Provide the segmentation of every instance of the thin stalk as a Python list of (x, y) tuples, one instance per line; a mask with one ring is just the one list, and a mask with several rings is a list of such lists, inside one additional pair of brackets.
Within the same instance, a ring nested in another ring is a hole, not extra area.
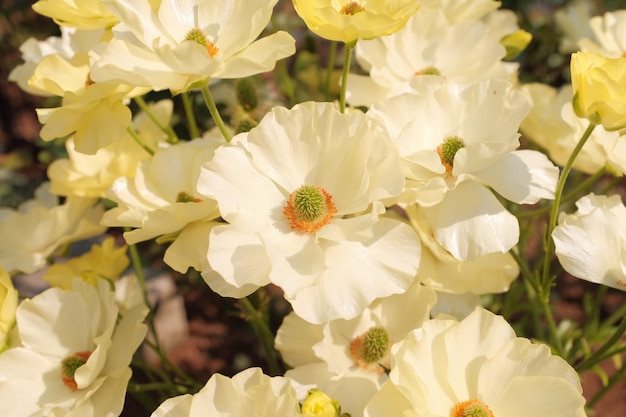
[(279, 368), (274, 347), (274, 336), (268, 327), (261, 314), (257, 311), (248, 298), (245, 297), (239, 300), (241, 304), (245, 309), (251, 320), (251, 324), (261, 342), (267, 358), (269, 371), (270, 375), (277, 375), (279, 372)]
[(139, 136), (137, 132), (133, 131), (135, 130), (130, 127), (132, 126), (127, 126), (127, 131), (139, 146), (152, 156), (153, 154), (154, 156), (154, 151), (143, 142)]
[(607, 384), (600, 389), (589, 401), (587, 405), (588, 407), (593, 408), (596, 404), (608, 391), (612, 389), (615, 384), (621, 381), (624, 377), (626, 373), (626, 364), (623, 364), (621, 368), (614, 373), (609, 379)]
[(582, 362), (577, 366), (576, 365), (576, 370), (581, 373), (595, 365), (605, 359), (604, 354), (619, 341), (626, 331), (626, 318), (625, 316), (611, 337), (599, 348), (590, 356)]
[(350, 68), (351, 60), (352, 53), (356, 45), (356, 41), (346, 44), (345, 48), (344, 57), (344, 61), (342, 73), (342, 79), (340, 93), (340, 109), (341, 113), (345, 113), (346, 103), (347, 81)]
[(327, 65), (326, 70), (324, 90), (324, 97), (326, 101), (330, 101), (330, 85), (333, 71), (336, 57), (337, 45), (338, 43), (335, 41), (331, 41), (329, 48), (329, 53)]
[(167, 383), (144, 383), (146, 384), (129, 383), (127, 387), (127, 391), (133, 393), (146, 392), (167, 390), (171, 392), (173, 391), (177, 394), (181, 394), (186, 392), (186, 388), (181, 386), (174, 385)]
[(232, 140), (232, 136), (228, 130), (218, 110), (215, 102), (210, 91), (209, 87), (208, 82), (202, 86), (201, 89), (202, 94), (207, 107), (212, 117), (218, 128), (227, 142), (229, 142)]
[(189, 91), (182, 94), (181, 95), (184, 110), (186, 117), (188, 128), (191, 139), (200, 137), (200, 133), (196, 119), (193, 110), (193, 103), (191, 97), (191, 92)]
[(167, 141), (173, 144), (178, 142), (178, 138), (171, 126), (165, 126), (160, 122), (149, 108), (143, 97), (139, 96), (133, 99), (144, 113), (146, 113), (152, 122), (162, 131), (168, 136)]
[(570, 171), (575, 160), (586, 142), (595, 128), (597, 124), (590, 123), (580, 139), (565, 165), (557, 183), (554, 200), (544, 241), (544, 260), (542, 272), (542, 281), (544, 292), (549, 292), (550, 280), (550, 266), (554, 249), (554, 243), (552, 239), (552, 233), (556, 225), (558, 215), (562, 196), (565, 184)]

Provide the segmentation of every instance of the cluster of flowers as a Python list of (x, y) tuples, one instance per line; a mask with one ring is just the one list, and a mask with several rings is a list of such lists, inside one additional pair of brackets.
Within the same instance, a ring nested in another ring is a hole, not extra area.
[[(19, 304), (9, 274), (38, 272), (69, 242), (104, 234), (108, 227), (124, 227), (128, 245), (153, 239), (169, 245), (162, 260), (176, 272), (199, 271), (211, 290), (225, 297), (242, 298), (271, 283), (280, 287), (293, 309), (276, 334), (275, 346), (291, 369), (283, 376), (270, 377), (253, 367), (230, 378), (215, 374), (199, 392), (166, 399), (152, 416), (339, 416), (425, 415), (441, 417), (586, 416), (577, 371), (547, 347), (517, 336), (505, 319), (480, 307), (480, 295), (505, 292), (520, 273), (514, 254), (520, 238), (519, 220), (506, 207), (555, 199), (547, 246), (571, 275), (626, 290), (626, 209), (619, 196), (586, 195), (577, 202), (579, 212), (557, 218), (565, 180), (571, 167), (586, 173), (626, 174), (626, 65), (626, 13), (617, 12), (590, 20), (599, 43), (586, 38), (572, 58), (572, 86), (558, 91), (541, 84), (519, 85), (512, 59), (529, 43), (529, 35), (518, 28), (516, 16), (492, 0), (292, 1), (297, 13), (315, 35), (344, 44), (345, 59), (338, 102), (306, 101), (289, 107), (259, 105), (248, 83), (238, 83), (239, 106), (226, 124), (210, 91), (225, 79), (240, 79), (273, 70), (278, 61), (295, 53), (295, 38), (281, 30), (262, 38), (278, 0), (38, 0), (32, 8), (61, 24), (62, 36), (42, 41), (30, 40), (21, 47), (25, 62), (10, 75), (28, 93), (61, 97), (58, 108), (37, 109), (44, 141), (65, 137), (69, 158), (52, 162), (48, 172), (50, 182), (18, 210), (0, 209), (0, 241), (1, 312), (0, 398), (5, 416), (118, 416), (122, 411), (132, 357), (146, 335), (146, 294), (134, 274), (119, 279), (129, 264), (125, 248), (115, 248), (111, 238), (81, 257), (48, 267), (43, 278), (53, 287)], [(181, 97), (187, 111), (188, 139), (183, 141), (172, 128), (173, 100), (145, 103), (143, 95), (163, 89)], [(193, 93), (200, 90), (216, 127), (202, 133), (193, 115)], [(520, 148), (520, 130), (543, 147), (563, 172), (542, 152)], [(366, 75), (348, 73), (353, 52)], [(131, 99), (142, 109), (133, 116), (128, 103)], [(105, 212), (102, 197), (117, 203)]]

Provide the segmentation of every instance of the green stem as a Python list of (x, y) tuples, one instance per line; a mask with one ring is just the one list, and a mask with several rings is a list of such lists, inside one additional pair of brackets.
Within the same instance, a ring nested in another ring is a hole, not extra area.
[(326, 101), (330, 100), (330, 86), (336, 57), (337, 45), (338, 43), (335, 41), (331, 41), (329, 48), (329, 53), (327, 65), (326, 70), (324, 92), (324, 96)]
[(599, 348), (590, 356), (582, 362), (576, 367), (577, 372), (581, 373), (592, 367), (598, 363), (605, 359), (604, 354), (619, 341), (626, 331), (626, 317), (624, 317), (619, 325), (611, 337)]
[(352, 53), (356, 45), (356, 41), (346, 44), (344, 55), (344, 61), (342, 73), (342, 78), (340, 94), (340, 109), (341, 113), (345, 113), (346, 104), (346, 100), (347, 82), (350, 66)]
[(229, 142), (232, 140), (232, 136), (228, 130), (218, 110), (209, 88), (208, 82), (201, 87), (201, 91), (207, 107), (212, 117), (218, 128), (227, 142)]
[[(556, 186), (554, 202), (553, 203), (548, 226), (546, 232), (544, 243), (544, 260), (542, 272), (542, 281), (544, 292), (548, 291), (551, 284), (550, 273), (550, 266), (554, 249), (554, 243), (552, 237), (552, 233), (556, 225), (558, 215), (562, 196), (565, 184), (574, 162), (586, 142), (595, 128), (597, 124), (590, 123), (580, 139), (566, 163), (560, 176)], [(546, 298), (542, 296), (541, 299)]]
[(193, 104), (191, 96), (191, 91), (188, 91), (181, 94), (181, 96), (184, 110), (186, 117), (188, 128), (191, 139), (200, 137), (200, 134), (198, 126), (193, 110)]
[(181, 394), (187, 392), (186, 387), (175, 385), (168, 383), (144, 383), (146, 384), (129, 383), (127, 387), (127, 391), (133, 393), (145, 392), (166, 390), (173, 391), (177, 394)]
[(623, 379), (626, 373), (626, 364), (622, 364), (622, 367), (618, 370), (609, 378), (608, 383), (599, 390), (589, 401), (587, 405), (588, 407), (593, 408), (596, 404), (609, 390), (613, 388), (614, 385)]
[(144, 99), (140, 96), (133, 99), (137, 104), (142, 111), (147, 114), (151, 121), (162, 131), (168, 136), (167, 141), (173, 144), (178, 142), (178, 138), (176, 134), (173, 129), (169, 126), (164, 126), (156, 117), (150, 109)]
[(248, 298), (245, 297), (239, 300), (241, 304), (245, 309), (251, 319), (251, 323), (255, 332), (260, 339), (267, 358), (269, 371), (270, 375), (277, 375), (279, 372), (279, 368), (274, 348), (274, 336), (268, 327), (261, 314), (257, 311)]
[(143, 142), (137, 132), (134, 131), (131, 126), (127, 126), (127, 131), (139, 146), (151, 155), (151, 156), (154, 155), (154, 151)]

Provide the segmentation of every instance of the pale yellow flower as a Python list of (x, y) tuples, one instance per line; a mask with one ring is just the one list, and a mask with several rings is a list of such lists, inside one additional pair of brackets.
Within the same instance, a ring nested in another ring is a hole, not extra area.
[(338, 401), (331, 398), (323, 392), (317, 389), (313, 389), (308, 392), (308, 396), (303, 403), (301, 410), (303, 414), (318, 417), (340, 417), (341, 407)]
[(592, 52), (577, 52), (572, 55), (571, 64), (572, 85), (574, 93), (573, 105), (576, 113), (579, 117), (589, 119), (592, 123), (601, 124), (609, 131), (618, 130), (626, 127), (626, 58), (607, 58)]
[(99, 279), (106, 279), (110, 281), (116, 281), (122, 273), (128, 266), (130, 262), (126, 254), (127, 246), (115, 248), (115, 241), (113, 237), (107, 237), (101, 245), (93, 244), (90, 251), (78, 257), (71, 259), (64, 263), (57, 263), (51, 266), (44, 274), (43, 279), (48, 282), (53, 286), (63, 289), (70, 289), (72, 285), (72, 279), (78, 277), (82, 279), (89, 284), (96, 285)]
[(103, 5), (101, 0), (40, 0), (31, 6), (37, 13), (52, 18), (58, 25), (73, 27), (81, 29), (87, 29), (108, 28), (113, 26), (119, 20)]
[(18, 293), (12, 283), (10, 275), (0, 265), (0, 352), (3, 351), (8, 343), (8, 334), (13, 327), (15, 320), (15, 314), (18, 303)]
[(310, 30), (321, 37), (331, 40), (343, 42), (347, 44), (355, 42), (359, 39), (370, 39), (391, 34), (403, 27), (411, 16), (418, 10), (420, 5), (417, 0), (361, 0), (357, 1), (317, 0), (294, 0), (293, 4), (299, 16), (303, 19)]

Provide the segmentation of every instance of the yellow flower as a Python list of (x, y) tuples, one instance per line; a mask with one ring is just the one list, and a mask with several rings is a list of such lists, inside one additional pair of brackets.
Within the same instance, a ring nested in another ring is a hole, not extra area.
[(317, 417), (339, 417), (341, 408), (337, 400), (333, 400), (322, 391), (315, 389), (310, 389), (308, 393), (307, 397), (302, 405), (302, 415), (309, 415)]
[(0, 352), (3, 351), (7, 344), (8, 334), (11, 330), (15, 321), (15, 314), (18, 303), (18, 293), (12, 283), (10, 275), (0, 267)]
[(113, 237), (107, 237), (101, 245), (92, 245), (91, 251), (79, 257), (71, 259), (66, 262), (52, 265), (44, 274), (43, 279), (48, 282), (53, 286), (63, 289), (71, 289), (73, 278), (80, 277), (86, 282), (93, 285), (97, 285), (98, 280), (102, 278), (115, 281), (128, 266), (130, 262), (126, 254), (126, 246), (115, 248)]
[(355, 42), (359, 39), (370, 39), (391, 34), (402, 28), (408, 20), (418, 9), (420, 5), (417, 0), (361, 0), (357, 1), (317, 0), (292, 0), (298, 14), (305, 22), (309, 29), (319, 36), (331, 40), (339, 41), (349, 44)]
[(108, 28), (113, 26), (119, 20), (102, 4), (102, 0), (82, 0), (78, 1), (70, 0), (38, 0), (32, 7), (37, 13), (52, 18), (58, 25), (73, 27), (81, 29), (89, 29)]
[(626, 58), (607, 58), (592, 52), (577, 52), (572, 55), (571, 63), (572, 85), (574, 93), (573, 104), (577, 116), (588, 119), (593, 123), (603, 125), (606, 130), (613, 131), (626, 127)]

